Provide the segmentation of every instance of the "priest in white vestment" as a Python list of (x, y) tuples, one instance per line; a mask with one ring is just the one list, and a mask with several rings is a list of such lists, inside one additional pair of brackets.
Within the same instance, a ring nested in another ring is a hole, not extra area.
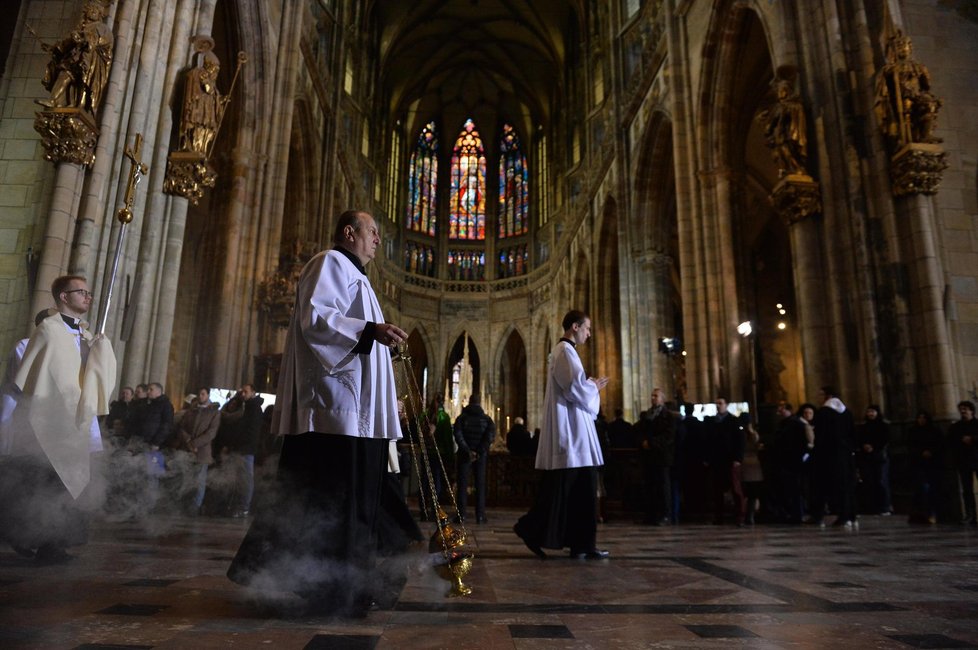
[(89, 309), (92, 297), (84, 277), (68, 275), (57, 278), (51, 286), (57, 309), (40, 322), (28, 342), (14, 380), (19, 393), (17, 406), (11, 418), (9, 436), (4, 446), (8, 456), (4, 461), (3, 484), (0, 490), (0, 527), (8, 541), (24, 554), (36, 553), (36, 560), (43, 562), (56, 562), (68, 559), (65, 548), (87, 542), (87, 517), (77, 502), (90, 481), (91, 467), (90, 454), (103, 448), (96, 416), (107, 413), (116, 375), (116, 361), (110, 342), (102, 336), (93, 336), (82, 319)]
[(389, 442), (401, 437), (390, 347), (407, 339), (407, 333), (386, 322), (363, 266), (374, 258), (380, 238), (373, 216), (361, 211), (348, 211), (340, 215), (334, 235), (334, 248), (315, 255), (301, 272), (297, 287), (295, 308), (285, 343), (272, 433), (284, 436), (275, 493), (259, 500), (258, 513), (227, 574), (233, 581), (265, 591), (292, 591), (304, 597), (313, 611), (360, 617), (371, 603), (371, 576), (376, 545), (375, 526), (382, 485), (387, 471)]
[(535, 468), (545, 471), (535, 503), (528, 513), (519, 519), (513, 529), (529, 549), (541, 558), (547, 557), (542, 548), (556, 549), (569, 548), (570, 556), (576, 559), (604, 559), (610, 554), (596, 547), (596, 497), (598, 468), (604, 464), (594, 421), (600, 408), (599, 391), (607, 385), (608, 377), (596, 378), (586, 376), (576, 347), (585, 343), (591, 334), (591, 321), (583, 311), (571, 310), (563, 319), (564, 334), (552, 352), (549, 364), (542, 424)]

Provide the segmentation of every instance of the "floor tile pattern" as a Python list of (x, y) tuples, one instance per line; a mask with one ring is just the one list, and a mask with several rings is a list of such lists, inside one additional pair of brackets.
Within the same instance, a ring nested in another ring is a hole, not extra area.
[(612, 551), (611, 560), (577, 561), (556, 553), (544, 562), (531, 555), (511, 530), (519, 512), (492, 510), (490, 524), (469, 526), (469, 543), (477, 558), (465, 581), (474, 591), (468, 598), (447, 597), (449, 585), (433, 573), (428, 556), (420, 550), (385, 562), (386, 587), (375, 595), (378, 605), (362, 620), (303, 614), (302, 602), (288, 594), (255, 593), (229, 582), (223, 573), (247, 527), (247, 521), (215, 518), (156, 517), (144, 522), (93, 522), (91, 543), (70, 551), (76, 558), (65, 565), (42, 566), (0, 547), (0, 648), (259, 648), (289, 649), (486, 648), (978, 648), (978, 531), (961, 526), (912, 527), (899, 517), (863, 517), (858, 531), (807, 526), (738, 528), (694, 524), (675, 527), (645, 527), (630, 521), (615, 521), (599, 526), (599, 545)]

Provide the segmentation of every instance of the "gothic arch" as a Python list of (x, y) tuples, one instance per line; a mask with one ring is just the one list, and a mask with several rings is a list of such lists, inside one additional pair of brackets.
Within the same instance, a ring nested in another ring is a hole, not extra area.
[[(483, 371), (479, 350), (479, 346), (473, 336), (472, 332), (464, 328), (459, 328), (456, 334), (446, 339), (451, 342), (447, 354), (445, 366), (444, 379), (441, 389), (444, 389), (445, 382), (451, 383), (453, 367), (463, 358), (465, 335), (468, 332), (468, 341), (469, 363), (472, 369), (472, 394), (479, 394), (483, 391), (486, 372)], [(460, 395), (461, 402), (459, 406), (464, 406), (469, 395)]]
[[(704, 307), (707, 321), (698, 335), (708, 331), (708, 341), (718, 342), (711, 373), (713, 389), (740, 400), (751, 400), (756, 407), (782, 399), (804, 399), (804, 387), (793, 370), (804, 366), (799, 339), (778, 310), (792, 311), (795, 303), (791, 249), (787, 228), (773, 209), (768, 198), (779, 178), (755, 115), (771, 98), (769, 91), (774, 72), (770, 24), (764, 12), (751, 4), (726, 3), (716, 12), (705, 50), (701, 119), (707, 145), (703, 148), (704, 214), (708, 216), (700, 226), (704, 243), (704, 262), (708, 280)], [(751, 320), (754, 334), (744, 339), (734, 334), (738, 322)], [(777, 329), (784, 321), (786, 330)]]
[(525, 340), (516, 325), (510, 324), (500, 338), (496, 350), (494, 368), (496, 379), (494, 383), (494, 393), (497, 397), (496, 405), (500, 410), (500, 422), (496, 423), (499, 430), (503, 432), (508, 431), (513, 418), (518, 416), (526, 418), (527, 414), (527, 374), (528, 364)]

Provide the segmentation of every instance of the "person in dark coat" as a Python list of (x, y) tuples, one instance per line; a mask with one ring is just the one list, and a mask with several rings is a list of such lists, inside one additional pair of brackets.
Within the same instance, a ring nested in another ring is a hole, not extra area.
[(675, 440), (677, 424), (675, 416), (666, 408), (664, 392), (659, 388), (654, 388), (651, 395), (651, 406), (643, 418), (636, 423), (635, 428), (640, 444), (643, 468), (645, 477), (645, 496), (646, 510), (644, 523), (654, 525), (666, 525), (670, 523), (671, 484), (670, 477), (670, 469), (674, 461), (675, 451)]
[(612, 449), (623, 449), (634, 448), (635, 438), (633, 431), (633, 424), (624, 419), (623, 409), (617, 407), (614, 412), (615, 418), (608, 425), (608, 441)]
[(964, 517), (961, 523), (977, 526), (975, 494), (974, 489), (974, 476), (978, 468), (978, 421), (975, 417), (975, 404), (970, 401), (962, 401), (957, 405), (961, 419), (950, 426), (947, 437), (951, 455), (958, 473), (962, 492), (964, 508)]
[(225, 443), (230, 453), (229, 460), (236, 468), (239, 479), (238, 500), (231, 516), (237, 518), (246, 517), (249, 513), (251, 503), (254, 492), (254, 462), (264, 421), (262, 407), (264, 400), (256, 392), (252, 384), (244, 384), (239, 391), (243, 407), (228, 417), (232, 425)]
[(879, 405), (871, 404), (866, 408), (865, 421), (856, 428), (855, 458), (866, 503), (864, 509), (869, 512), (885, 515), (892, 514), (889, 474), (889, 452), (890, 432), (888, 423), (884, 420)]
[(511, 455), (524, 457), (535, 456), (535, 449), (531, 435), (525, 425), (522, 417), (515, 417), (513, 426), (506, 435), (506, 445)]
[(495, 437), (495, 424), (489, 416), (482, 410), (480, 397), (474, 394), (469, 398), (469, 403), (455, 421), (454, 434), (458, 447), (457, 460), (457, 475), (458, 491), (457, 496), (458, 518), (463, 521), (466, 516), (466, 507), (469, 472), (474, 469), (475, 475), (476, 505), (476, 523), (486, 523), (486, 471), (489, 449)]
[(907, 442), (910, 464), (915, 486), (914, 511), (910, 516), (910, 523), (920, 520), (932, 524), (936, 524), (940, 497), (940, 487), (944, 444), (942, 432), (932, 421), (930, 414), (924, 410), (917, 412), (914, 425), (909, 429)]
[(811, 514), (814, 523), (822, 524), (826, 504), (836, 516), (833, 526), (856, 527), (855, 480), (855, 466), (853, 456), (855, 430), (851, 412), (844, 404), (833, 387), (826, 386), (819, 391), (822, 405), (815, 413), (814, 422), (815, 437), (814, 460), (815, 488)]
[(155, 505), (159, 497), (159, 480), (165, 473), (165, 460), (161, 449), (175, 432), (173, 422), (174, 409), (169, 397), (165, 395), (161, 384), (154, 382), (148, 385), (147, 398), (144, 403), (137, 404), (136, 411), (130, 413), (130, 422), (132, 433), (130, 440), (130, 449), (144, 457), (147, 486), (147, 504), (150, 509)]
[(776, 430), (772, 453), (776, 474), (776, 489), (779, 499), (775, 507), (778, 518), (787, 523), (800, 524), (804, 514), (804, 505), (802, 494), (804, 464), (808, 451), (806, 432), (806, 424), (800, 416), (793, 414), (791, 403), (780, 404), (778, 412), (781, 419)]
[(742, 484), (742, 466), (745, 448), (744, 426), (742, 421), (728, 411), (728, 403), (725, 397), (717, 397), (716, 402), (717, 414), (706, 421), (708, 451), (707, 456), (710, 469), (714, 511), (714, 524), (722, 524), (724, 509), (724, 493), (729, 490), (733, 496), (737, 526), (743, 526), (746, 516), (746, 499)]

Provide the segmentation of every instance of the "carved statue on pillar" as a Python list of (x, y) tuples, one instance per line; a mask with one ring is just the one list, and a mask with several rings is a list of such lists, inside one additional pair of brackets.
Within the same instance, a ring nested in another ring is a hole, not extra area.
[(209, 156), (219, 125), (229, 98), (221, 95), (217, 87), (217, 77), (220, 70), (220, 62), (213, 52), (214, 40), (203, 35), (195, 40), (198, 64), (187, 72), (179, 137), (179, 151), (195, 152)]
[(804, 109), (799, 95), (789, 78), (775, 78), (772, 84), (776, 94), (776, 101), (770, 106), (760, 111), (757, 118), (763, 124), (765, 140), (771, 150), (781, 178), (790, 175), (809, 175), (806, 168), (807, 156), (807, 127)]
[(819, 186), (807, 169), (808, 150), (807, 145), (807, 124), (803, 102), (794, 84), (795, 70), (789, 66), (781, 66), (771, 84), (776, 94), (774, 102), (759, 111), (755, 119), (763, 126), (765, 141), (771, 150), (774, 161), (778, 167), (780, 181), (774, 188), (770, 197), (775, 208), (787, 224), (792, 224), (820, 211), (821, 207)]
[(943, 102), (931, 92), (930, 74), (927, 68), (912, 58), (911, 39), (898, 30), (889, 40), (887, 46), (887, 62), (877, 74), (875, 111), (884, 134), (898, 149), (910, 143), (938, 143), (942, 140), (933, 135), (938, 112)]
[(877, 74), (876, 85), (875, 111), (882, 132), (892, 152), (890, 172), (894, 195), (901, 196), (911, 194), (932, 194), (936, 192), (946, 166), (946, 154), (938, 145), (942, 140), (934, 135), (938, 113), (943, 102), (931, 92), (930, 74), (927, 68), (913, 59), (911, 40), (898, 29), (887, 43), (887, 62)]
[(56, 162), (63, 161), (87, 165), (94, 163), (94, 151), (98, 134), (96, 116), (108, 78), (112, 62), (113, 38), (111, 30), (104, 22), (107, 15), (110, 0), (89, 0), (84, 4), (81, 21), (67, 37), (53, 44), (41, 42), (42, 49), (52, 55), (41, 83), (50, 93), (49, 98), (35, 101), (46, 109), (36, 114), (34, 127), (42, 136), (46, 159)]
[(214, 187), (216, 180), (216, 174), (208, 162), (241, 66), (247, 60), (243, 52), (238, 53), (238, 65), (228, 93), (223, 96), (217, 88), (217, 77), (220, 70), (220, 63), (213, 51), (214, 41), (210, 36), (198, 35), (193, 40), (196, 64), (186, 72), (179, 130), (178, 149), (169, 155), (164, 184), (164, 192), (185, 197), (196, 205), (203, 194), (203, 187)]

